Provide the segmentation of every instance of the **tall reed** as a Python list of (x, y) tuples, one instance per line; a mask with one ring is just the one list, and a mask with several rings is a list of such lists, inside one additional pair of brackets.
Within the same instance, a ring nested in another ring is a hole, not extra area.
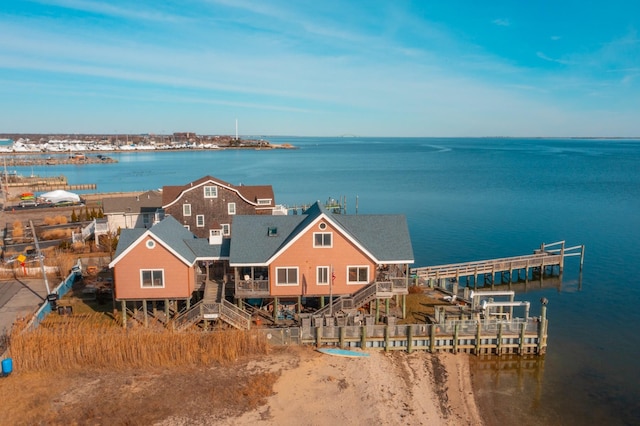
[(211, 332), (176, 332), (169, 330), (150, 329), (141, 327), (127, 330), (99, 321), (93, 315), (83, 318), (71, 317), (55, 323), (46, 321), (34, 330), (25, 330), (23, 324), (15, 325), (10, 335), (9, 353), (13, 360), (16, 371), (65, 370), (82, 369), (126, 369), (148, 367), (200, 366), (231, 362), (245, 355), (268, 354), (269, 346), (263, 334), (248, 331), (230, 330)]

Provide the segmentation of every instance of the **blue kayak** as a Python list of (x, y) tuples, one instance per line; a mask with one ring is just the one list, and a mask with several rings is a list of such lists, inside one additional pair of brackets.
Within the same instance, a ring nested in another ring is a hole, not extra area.
[(336, 348), (321, 348), (316, 351), (326, 354), (336, 356), (351, 357), (367, 357), (370, 355), (365, 352), (348, 350)]

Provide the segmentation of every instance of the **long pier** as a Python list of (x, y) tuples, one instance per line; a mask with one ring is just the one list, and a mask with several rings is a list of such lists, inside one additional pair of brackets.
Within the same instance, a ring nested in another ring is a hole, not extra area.
[(411, 274), (420, 281), (430, 284), (444, 280), (459, 282), (461, 278), (467, 278), (467, 284), (472, 276), (475, 287), (479, 286), (479, 276), (484, 277), (484, 283), (494, 284), (496, 274), (501, 274), (501, 282), (507, 274), (509, 282), (513, 281), (515, 272), (519, 280), (522, 271), (526, 281), (535, 272), (543, 273), (547, 269), (557, 268), (558, 274), (562, 273), (565, 257), (574, 256), (580, 256), (580, 270), (582, 270), (584, 259), (584, 245), (569, 247), (565, 247), (565, 240), (549, 244), (542, 243), (539, 249), (534, 250), (534, 254), (521, 256), (485, 260), (415, 268), (411, 268)]

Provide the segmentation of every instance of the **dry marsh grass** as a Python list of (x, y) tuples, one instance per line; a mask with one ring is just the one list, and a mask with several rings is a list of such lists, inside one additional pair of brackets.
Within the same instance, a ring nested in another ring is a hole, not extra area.
[(164, 329), (160, 330), (147, 328), (124, 329), (113, 323), (106, 323), (98, 318), (101, 314), (83, 316), (82, 318), (68, 317), (61, 321), (50, 322), (44, 321), (36, 330), (24, 331), (24, 324), (14, 328), (10, 335), (10, 354), (17, 369), (21, 371), (40, 371), (84, 369), (124, 369), (150, 367), (178, 367), (227, 363), (248, 355), (268, 354), (269, 346), (265, 337), (259, 333), (231, 330), (207, 333), (199, 332), (175, 332)]
[[(0, 400), (12, 402), (3, 407), (2, 423), (16, 425), (47, 424), (56, 425), (79, 424), (120, 424), (127, 425), (168, 424), (215, 424), (265, 403), (281, 371), (266, 354), (271, 352), (265, 338), (251, 332), (233, 331), (181, 333), (148, 329), (125, 330), (116, 325), (99, 323), (89, 316), (80, 319), (69, 317), (54, 324), (46, 320), (37, 330), (29, 331), (14, 326), (10, 338), (10, 355), (14, 363), (14, 373), (0, 381)], [(295, 356), (276, 349), (276, 356)]]
[(46, 230), (41, 233), (40, 238), (43, 240), (66, 239), (71, 237), (73, 231), (70, 229), (55, 229), (53, 230)]
[(45, 225), (52, 225), (65, 224), (69, 223), (67, 217), (60, 215), (54, 217), (50, 217), (48, 216), (43, 219), (43, 221)]
[(12, 234), (14, 238), (19, 238), (24, 236), (24, 231), (23, 226), (21, 221), (14, 221), (12, 224), (12, 230), (13, 234)]

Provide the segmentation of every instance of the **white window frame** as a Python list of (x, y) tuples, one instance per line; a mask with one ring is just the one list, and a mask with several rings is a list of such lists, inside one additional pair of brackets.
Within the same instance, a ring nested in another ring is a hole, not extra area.
[[(313, 247), (316, 248), (332, 248), (333, 238), (332, 232), (314, 232), (313, 235)], [(326, 244), (325, 237), (328, 236), (329, 238), (329, 244)], [(318, 244), (318, 237), (322, 237), (321, 238), (320, 244)]]
[(221, 236), (222, 234), (222, 230), (220, 229), (210, 229), (209, 231), (209, 235), (210, 237)]
[(203, 192), (204, 196), (204, 198), (217, 198), (218, 196), (218, 187), (216, 186), (204, 186)]
[(188, 230), (190, 230), (190, 225), (186, 224), (184, 224), (183, 227)]
[(321, 286), (326, 286), (330, 285), (331, 275), (331, 268), (328, 266), (317, 266), (316, 269), (316, 285)]
[(204, 215), (196, 215), (196, 226), (199, 227), (204, 227), (205, 225), (205, 219)]
[(257, 199), (257, 204), (260, 205), (270, 205), (272, 203), (272, 199)]
[(235, 202), (232, 202), (228, 203), (228, 214), (231, 215), (235, 215), (236, 213), (236, 204)]
[[(140, 287), (144, 289), (159, 288), (165, 288), (164, 269), (140, 269)], [(149, 279), (151, 280), (151, 285), (144, 285), (145, 280), (144, 273), (150, 273)], [(156, 285), (153, 283), (159, 279), (162, 285)], [(159, 273), (159, 277), (155, 276)]]
[(191, 216), (192, 213), (191, 208), (191, 204), (187, 203), (183, 204), (183, 216)]
[(230, 234), (230, 224), (221, 224), (222, 230), (222, 235), (225, 236), (229, 236)]
[[(275, 267), (276, 277), (276, 286), (299, 286), (299, 267)], [(286, 282), (283, 283), (279, 281), (281, 277), (280, 278), (280, 274), (283, 270), (286, 275)], [(289, 282), (289, 278), (291, 278), (288, 273), (295, 271), (295, 282)]]
[[(347, 285), (357, 285), (368, 284), (370, 281), (370, 270), (368, 265), (348, 265), (347, 268)], [(361, 280), (353, 281), (351, 279), (351, 275), (350, 273), (352, 269), (356, 269), (356, 273), (359, 278), (361, 270), (366, 270), (366, 281), (359, 281)]]

